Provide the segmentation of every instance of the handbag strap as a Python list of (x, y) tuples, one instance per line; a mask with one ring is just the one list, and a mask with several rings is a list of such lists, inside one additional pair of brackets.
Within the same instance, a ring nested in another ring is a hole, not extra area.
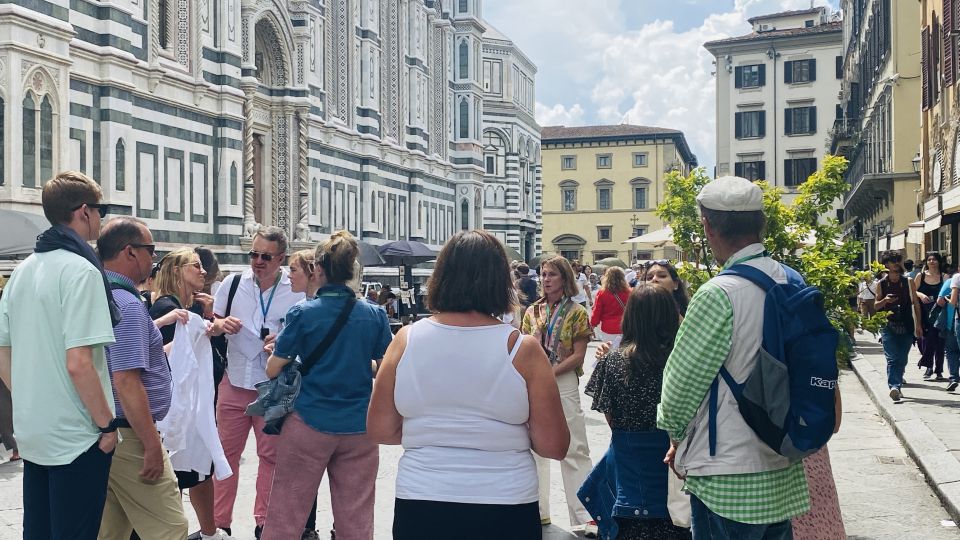
[(620, 305), (621, 309), (625, 309), (625, 305), (624, 303), (619, 296), (619, 293), (612, 293), (612, 295), (616, 300), (619, 305)]
[(300, 372), (305, 377), (315, 363), (325, 354), (327, 350), (332, 344), (346, 323), (349, 316), (356, 302), (356, 297), (351, 295), (345, 303), (333, 325), (328, 332), (321, 343), (317, 346), (307, 359), (301, 363)]

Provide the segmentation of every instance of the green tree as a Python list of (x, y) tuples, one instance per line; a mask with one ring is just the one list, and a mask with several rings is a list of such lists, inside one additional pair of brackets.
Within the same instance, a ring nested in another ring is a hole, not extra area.
[[(828, 316), (835, 327), (845, 334), (861, 324), (869, 330), (876, 331), (882, 321), (878, 316), (864, 322), (850, 303), (850, 298), (856, 296), (857, 285), (863, 276), (852, 270), (860, 252), (860, 244), (853, 239), (843, 240), (839, 222), (831, 214), (835, 202), (843, 196), (849, 188), (843, 177), (847, 162), (845, 158), (829, 155), (824, 158), (822, 167), (798, 187), (798, 194), (790, 205), (783, 202), (784, 191), (763, 181), (756, 182), (763, 191), (764, 212), (767, 218), (764, 245), (774, 258), (797, 269), (811, 286), (815, 286), (822, 291)], [(719, 271), (705, 239), (696, 197), (702, 187), (710, 180), (702, 168), (684, 176), (676, 172), (667, 175), (664, 201), (657, 207), (657, 215), (673, 228), (674, 239), (683, 259), (678, 270), (693, 291)], [(851, 346), (850, 340), (842, 339), (837, 359), (846, 359)]]

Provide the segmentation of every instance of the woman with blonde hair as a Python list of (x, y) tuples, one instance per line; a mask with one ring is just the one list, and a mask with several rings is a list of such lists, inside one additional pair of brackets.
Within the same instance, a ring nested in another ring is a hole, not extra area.
[[(560, 393), (562, 405), (570, 433), (570, 445), (565, 457), (560, 463), (570, 522), (572, 526), (583, 525), (586, 535), (596, 534), (596, 524), (577, 497), (577, 492), (592, 467), (586, 435), (585, 420), (580, 401), (579, 382), (586, 349), (592, 335), (587, 309), (574, 299), (581, 292), (574, 271), (567, 259), (557, 256), (544, 261), (541, 266), (541, 285), (544, 296), (526, 310), (521, 326), (523, 332), (532, 336), (538, 341), (550, 360)], [(550, 524), (550, 461), (537, 457), (539, 485), (539, 510), (542, 524)]]
[(369, 432), (382, 444), (403, 444), (404, 450), (397, 473), (393, 540), (485, 540), (496, 537), (505, 540), (535, 540), (543, 536), (538, 517), (538, 490), (536, 465), (530, 451), (557, 460), (567, 451), (569, 441), (556, 384), (547, 360), (537, 341), (495, 318), (516, 306), (517, 299), (503, 245), (495, 236), (482, 230), (459, 231), (444, 244), (428, 284), (428, 304), (433, 316), (400, 329), (377, 377), (368, 415)]
[(612, 348), (618, 348), (622, 337), (621, 322), (627, 301), (630, 294), (630, 288), (627, 284), (623, 270), (615, 265), (606, 270), (601, 281), (601, 288), (596, 296), (590, 322), (591, 326), (595, 328), (600, 327), (597, 331), (598, 337), (602, 342), (611, 342)]
[(286, 417), (277, 444), (277, 458), (273, 481), (273, 493), (284, 495), (270, 499), (261, 540), (288, 540), (301, 537), (311, 506), (325, 472), (329, 474), (332, 507), (335, 523), (345, 525), (336, 531), (339, 540), (370, 540), (373, 536), (375, 484), (379, 461), (377, 444), (367, 433), (367, 410), (372, 390), (373, 373), (371, 359), (380, 362), (392, 338), (385, 312), (376, 306), (356, 301), (356, 292), (346, 285), (354, 278), (359, 250), (358, 242), (348, 231), (338, 231), (316, 249), (314, 261), (320, 287), (313, 298), (291, 308), (285, 319), (285, 326), (273, 344), (267, 346), (271, 352), (266, 371), (268, 377), (276, 377), (289, 364), (299, 359), (302, 378), (300, 392), (294, 403), (294, 411)]
[[(165, 348), (168, 352), (174, 338), (178, 321), (186, 323), (189, 311), (204, 317), (205, 306), (210, 304), (199, 300), (204, 296), (210, 297), (201, 292), (207, 285), (207, 274), (201, 262), (201, 255), (191, 248), (180, 248), (169, 253), (159, 261), (153, 287), (153, 302), (149, 311), (160, 330)], [(191, 503), (197, 516), (202, 536), (216, 538), (225, 534), (216, 529), (213, 512), (213, 484), (211, 480), (213, 471), (213, 461), (207, 474), (191, 470), (177, 470), (177, 464), (173, 463), (180, 490), (189, 489)]]

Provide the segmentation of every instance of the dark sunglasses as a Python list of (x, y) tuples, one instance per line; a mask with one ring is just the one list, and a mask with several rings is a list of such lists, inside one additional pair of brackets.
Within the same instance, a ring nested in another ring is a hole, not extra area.
[(146, 249), (151, 257), (155, 257), (156, 247), (154, 244), (142, 244), (132, 243), (127, 246), (137, 249), (139, 248)]
[(107, 214), (109, 209), (109, 205), (102, 204), (88, 203), (84, 203), (70, 209), (71, 212), (75, 211), (81, 208), (85, 205), (89, 208), (93, 208), (97, 209), (101, 219), (105, 218)]
[(660, 266), (669, 265), (670, 261), (666, 259), (658, 259), (660, 260), (656, 260), (648, 261), (643, 265), (648, 268), (655, 265), (662, 265)]
[(253, 260), (261, 259), (266, 262), (271, 262), (277, 255), (266, 253), (262, 253), (255, 251), (251, 250), (248, 254), (250, 259)]

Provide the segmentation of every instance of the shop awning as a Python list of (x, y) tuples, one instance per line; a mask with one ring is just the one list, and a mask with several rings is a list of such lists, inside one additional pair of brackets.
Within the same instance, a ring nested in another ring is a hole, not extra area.
[(888, 249), (893, 250), (900, 250), (905, 249), (906, 245), (905, 246), (907, 232), (901, 232), (901, 233), (889, 236), (889, 245)]
[(937, 214), (932, 217), (928, 219), (924, 222), (924, 233), (932, 232), (939, 229), (941, 221), (941, 214)]
[(924, 242), (925, 223), (922, 221), (918, 221), (910, 224), (908, 229), (906, 242), (910, 244), (923, 244)]

